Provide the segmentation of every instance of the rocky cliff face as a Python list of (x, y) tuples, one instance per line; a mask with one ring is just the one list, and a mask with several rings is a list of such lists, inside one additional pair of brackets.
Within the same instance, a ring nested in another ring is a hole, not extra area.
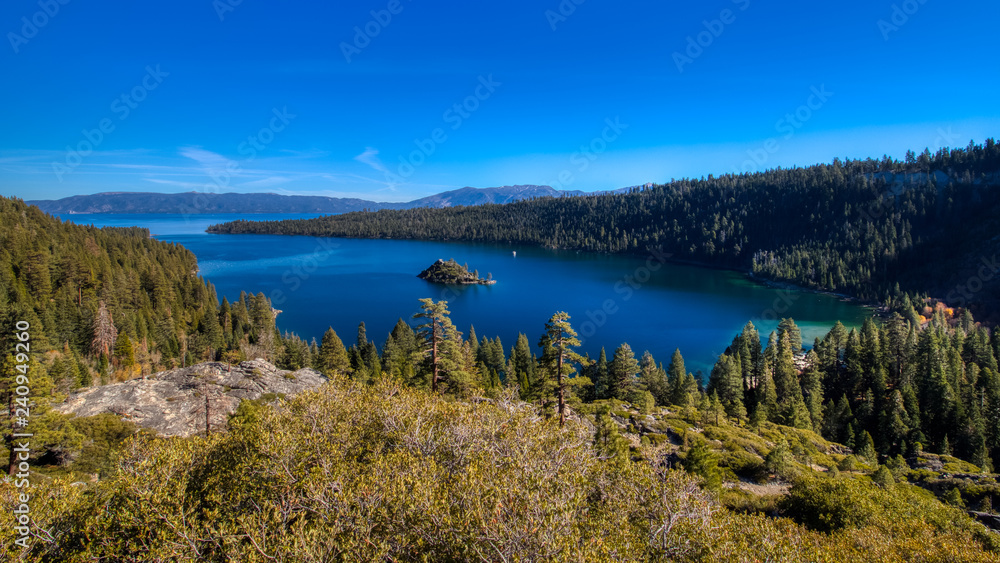
[(224, 429), (229, 414), (235, 411), (241, 400), (293, 395), (318, 386), (327, 381), (324, 375), (312, 369), (303, 369), (293, 372), (281, 370), (261, 359), (233, 365), (230, 371), (226, 364), (213, 362), (158, 373), (145, 380), (134, 380), (122, 383), (82, 389), (70, 396), (66, 402), (56, 407), (60, 412), (88, 416), (109, 412), (166, 436), (186, 436), (205, 431), (207, 398), (210, 425), (214, 429)]

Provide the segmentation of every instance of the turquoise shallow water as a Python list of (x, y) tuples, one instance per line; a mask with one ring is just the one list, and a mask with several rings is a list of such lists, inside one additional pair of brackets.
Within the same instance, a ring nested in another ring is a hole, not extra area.
[[(793, 317), (800, 326), (807, 345), (838, 320), (849, 326), (859, 326), (871, 312), (828, 295), (781, 291), (751, 282), (739, 273), (663, 262), (656, 256), (636, 257), (608, 256), (501, 245), (249, 235), (208, 235), (203, 232), (209, 224), (227, 221), (235, 216), (123, 215), (71, 215), (63, 219), (83, 224), (148, 227), (158, 239), (184, 245), (198, 256), (201, 274), (215, 285), (220, 296), (237, 299), (241, 290), (266, 293), (281, 311), (278, 328), (316, 339), (331, 325), (347, 344), (355, 340), (358, 322), (365, 321), (369, 337), (380, 345), (399, 317), (409, 320), (419, 307), (418, 298), (447, 299), (455, 324), (465, 333), (473, 323), (480, 338), (499, 336), (508, 350), (522, 331), (536, 344), (546, 321), (557, 310), (568, 312), (583, 341), (583, 350), (595, 357), (603, 345), (610, 356), (621, 342), (628, 342), (639, 356), (646, 349), (666, 364), (674, 348), (680, 348), (690, 371), (703, 370), (706, 376), (717, 357), (751, 318), (765, 339), (781, 317)], [(442, 287), (418, 279), (416, 275), (439, 258), (453, 258), (499, 280), (494, 286)], [(266, 215), (247, 218), (266, 220), (308, 216)]]

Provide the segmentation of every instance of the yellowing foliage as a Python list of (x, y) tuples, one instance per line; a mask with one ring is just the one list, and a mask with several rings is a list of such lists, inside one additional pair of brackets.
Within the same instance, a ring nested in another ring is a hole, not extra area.
[[(231, 419), (230, 432), (206, 438), (166, 439), (139, 436), (128, 443), (117, 462), (116, 475), (86, 489), (57, 482), (37, 482), (33, 488), (33, 516), (39, 533), (23, 561), (291, 561), (509, 561), (926, 561), (1000, 561), (976, 540), (973, 524), (947, 525), (938, 516), (960, 514), (928, 498), (890, 518), (884, 507), (897, 507), (888, 491), (871, 503), (873, 516), (848, 519), (828, 534), (789, 519), (730, 513), (685, 473), (665, 467), (664, 449), (643, 448), (640, 462), (624, 455), (603, 459), (594, 452), (592, 429), (572, 418), (560, 429), (557, 419), (541, 417), (535, 408), (509, 397), (464, 403), (383, 380), (371, 386), (337, 378), (329, 384), (274, 407), (245, 402)], [(10, 511), (0, 513), (0, 559), (16, 561)], [(818, 487), (799, 489), (802, 506), (827, 506), (840, 490)], [(0, 484), (0, 501), (10, 507), (17, 491), (9, 484)]]

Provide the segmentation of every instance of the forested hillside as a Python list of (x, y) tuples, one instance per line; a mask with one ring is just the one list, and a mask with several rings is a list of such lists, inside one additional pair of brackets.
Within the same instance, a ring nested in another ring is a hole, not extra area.
[[(213, 287), (198, 276), (196, 257), (183, 246), (153, 240), (146, 228), (97, 228), (64, 223), (17, 200), (0, 198), (0, 322), (12, 328), (18, 321), (30, 322), (33, 345), (37, 351), (61, 350), (81, 368), (81, 362), (92, 368), (81, 371), (77, 385), (87, 385), (113, 377), (119, 369), (138, 375), (162, 368), (215, 357), (222, 351), (260, 342), (269, 348), (275, 320), (270, 304), (263, 296), (245, 296), (234, 305), (219, 303)], [(11, 332), (0, 333), (0, 347), (11, 348)]]
[(543, 198), (509, 204), (445, 209), (386, 210), (279, 222), (238, 221), (210, 227), (214, 233), (263, 233), (351, 237), (506, 242), (602, 252), (642, 254), (652, 247), (673, 253), (676, 258), (751, 271), (760, 276), (883, 302), (898, 296), (897, 286), (907, 293), (930, 293), (954, 306), (970, 306), (981, 320), (996, 320), (1000, 305), (1000, 264), (993, 260), (1000, 231), (1000, 147), (990, 138), (984, 144), (919, 154), (910, 152), (902, 163), (891, 158), (841, 161), (816, 166), (677, 181), (625, 194), (562, 198)]
[(983, 468), (1000, 467), (1000, 379), (996, 360), (1000, 346), (1000, 337), (975, 323), (968, 312), (956, 319), (951, 311), (939, 303), (926, 324), (896, 315), (881, 325), (868, 320), (860, 331), (848, 331), (839, 323), (807, 353), (800, 368), (793, 361), (802, 349), (793, 321), (783, 321), (777, 333), (771, 333), (767, 347), (761, 350), (760, 336), (750, 323), (717, 362), (708, 384), (708, 393), (716, 395), (730, 417), (745, 416), (816, 431), (831, 441), (842, 443), (867, 456), (908, 456), (923, 450), (958, 456)]
[[(242, 297), (237, 303), (219, 303), (213, 287), (198, 276), (195, 256), (183, 247), (154, 240), (144, 228), (95, 228), (64, 223), (18, 200), (0, 198), (0, 327), (0, 350), (0, 403), (8, 405), (15, 393), (16, 377), (15, 334), (28, 334), (31, 391), (35, 401), (28, 429), (39, 437), (32, 457), (61, 464), (77, 457), (86, 444), (87, 422), (72, 424), (49, 408), (72, 389), (147, 376), (161, 370), (210, 359), (256, 357), (273, 358), (277, 339), (274, 314), (269, 301), (263, 295)], [(2, 424), (8, 434), (12, 423), (5, 417)]]

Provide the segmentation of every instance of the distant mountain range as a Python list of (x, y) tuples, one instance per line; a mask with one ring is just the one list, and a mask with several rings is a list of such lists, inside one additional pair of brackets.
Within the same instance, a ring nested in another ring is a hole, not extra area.
[[(406, 209), (424, 207), (438, 208), (480, 205), (490, 203), (503, 204), (531, 198), (592, 195), (581, 191), (559, 191), (549, 186), (518, 185), (489, 188), (466, 187), (403, 203), (376, 202), (352, 198), (339, 198), (316, 196), (291, 196), (268, 193), (208, 193), (192, 192), (173, 194), (137, 192), (111, 192), (69, 197), (57, 200), (38, 200), (25, 202), (53, 214), (199, 214), (314, 213), (338, 214), (354, 211), (388, 209)], [(624, 188), (613, 192), (625, 192), (634, 188)]]

